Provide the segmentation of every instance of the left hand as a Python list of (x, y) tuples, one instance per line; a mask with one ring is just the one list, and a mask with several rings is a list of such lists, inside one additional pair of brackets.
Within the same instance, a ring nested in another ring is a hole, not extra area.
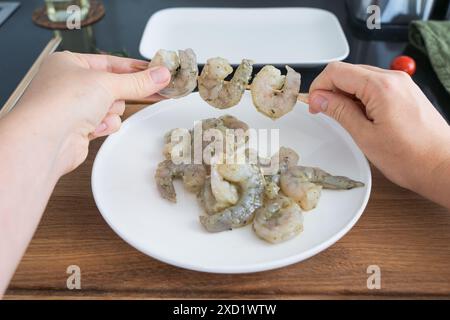
[(23, 120), (30, 119), (38, 120), (43, 125), (50, 122), (56, 134), (64, 138), (60, 145), (64, 148), (60, 152), (62, 164), (62, 174), (71, 171), (83, 162), (87, 155), (89, 141), (95, 138), (108, 135), (118, 130), (121, 124), (121, 116), (125, 109), (125, 99), (142, 99), (157, 100), (161, 98), (155, 93), (166, 87), (170, 80), (170, 73), (166, 68), (162, 67), (147, 69), (148, 62), (139, 60), (103, 55), (80, 54), (69, 52), (59, 52), (51, 55), (43, 62), (38, 73), (21, 99), (13, 113), (20, 114)]

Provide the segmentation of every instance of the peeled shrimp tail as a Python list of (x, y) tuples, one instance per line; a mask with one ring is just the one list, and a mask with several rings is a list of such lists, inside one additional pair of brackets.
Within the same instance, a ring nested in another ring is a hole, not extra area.
[(346, 177), (338, 176), (329, 176), (324, 178), (322, 182), (318, 183), (325, 188), (323, 189), (344, 190), (348, 190), (356, 188), (364, 187), (365, 184), (361, 182), (352, 180)]
[(303, 210), (311, 210), (316, 207), (320, 198), (322, 188), (338, 190), (346, 190), (364, 186), (362, 182), (352, 180), (346, 177), (338, 176), (333, 176), (322, 169), (309, 167), (295, 166), (290, 168), (285, 172), (281, 174), (280, 183), (282, 192), (297, 202), (301, 206)]
[(355, 181), (347, 177), (341, 176), (334, 176), (323, 170), (319, 168), (299, 167), (308, 177), (309, 182), (320, 185), (325, 189), (340, 190), (349, 190), (355, 188), (363, 187), (364, 183), (357, 181)]

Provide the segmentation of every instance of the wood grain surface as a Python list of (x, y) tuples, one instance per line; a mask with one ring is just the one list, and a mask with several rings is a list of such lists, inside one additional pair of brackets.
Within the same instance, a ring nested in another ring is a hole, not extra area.
[[(93, 160), (102, 140), (92, 142), (87, 161), (77, 170), (61, 179), (53, 194), (37, 231), (5, 295), (6, 299), (36, 298), (40, 299), (87, 298), (157, 298), (258, 298), (262, 299), (359, 298), (450, 298), (450, 212), (386, 180), (379, 171), (373, 168), (373, 190), (367, 209), (355, 227), (342, 239), (329, 249), (306, 261), (281, 269), (259, 273), (242, 275), (217, 275), (184, 270), (155, 260), (139, 252), (120, 239), (109, 227), (98, 212), (91, 193), (90, 179)], [(81, 290), (67, 290), (66, 285), (66, 270), (69, 265), (78, 265), (81, 269)], [(378, 265), (381, 269), (381, 290), (371, 290), (367, 288), (367, 269), (368, 265)], [(127, 115), (136, 112), (142, 106), (128, 106)]]

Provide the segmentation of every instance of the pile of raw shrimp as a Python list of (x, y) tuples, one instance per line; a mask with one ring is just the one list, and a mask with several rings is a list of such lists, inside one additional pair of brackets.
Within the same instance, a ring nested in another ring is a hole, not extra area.
[[(172, 77), (169, 85), (158, 94), (168, 98), (178, 98), (188, 95), (197, 87), (201, 98), (213, 107), (220, 109), (226, 109), (237, 105), (240, 101), (251, 80), (253, 68), (253, 61), (244, 58), (236, 70), (231, 80), (224, 80), (233, 73), (233, 69), (227, 60), (219, 57), (208, 59), (199, 77), (199, 73), (196, 56), (192, 49), (179, 50), (178, 53), (161, 49), (155, 54), (148, 67), (165, 66), (171, 73)], [(276, 67), (267, 65), (255, 76), (250, 86), (253, 103), (259, 112), (273, 119), (278, 119), (292, 110), (296, 104), (298, 99), (301, 81), (301, 75), (290, 67), (286, 65), (287, 73), (284, 77)]]
[[(291, 239), (303, 231), (303, 211), (309, 211), (316, 207), (320, 198), (322, 189), (346, 190), (364, 186), (362, 182), (354, 181), (346, 177), (332, 175), (318, 168), (298, 166), (299, 156), (294, 150), (283, 147), (269, 159), (259, 159), (255, 162), (247, 161), (243, 164), (231, 164), (210, 161), (207, 165), (206, 160), (199, 164), (193, 164), (191, 160), (176, 165), (172, 157), (174, 148), (179, 142), (174, 143), (174, 134), (180, 129), (176, 128), (165, 134), (163, 154), (166, 159), (158, 165), (155, 175), (157, 187), (162, 197), (176, 203), (176, 193), (173, 182), (174, 178), (181, 178), (186, 189), (197, 194), (197, 198), (204, 211), (200, 216), (200, 222), (208, 232), (220, 232), (242, 227), (253, 222), (253, 229), (258, 237), (272, 243), (279, 243)], [(209, 128), (219, 130), (224, 136), (229, 133), (230, 129), (247, 131), (249, 128), (247, 124), (232, 116), (226, 115), (221, 117), (202, 120), (202, 131), (206, 132)], [(262, 163), (269, 163), (277, 165), (269, 167), (277, 169), (269, 174), (265, 173)], [(190, 138), (183, 141), (189, 148), (193, 148), (194, 140)], [(210, 145), (201, 144), (202, 154)]]

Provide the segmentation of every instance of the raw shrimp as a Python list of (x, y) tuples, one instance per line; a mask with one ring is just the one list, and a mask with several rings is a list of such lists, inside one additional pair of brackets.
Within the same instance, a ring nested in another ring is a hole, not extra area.
[(297, 165), (299, 161), (299, 155), (292, 149), (285, 147), (281, 147), (278, 153), (272, 156), (271, 162), (277, 164), (278, 170), (277, 174), (269, 175), (265, 175), (265, 195), (268, 199), (272, 199), (276, 198), (279, 192), (280, 188), (280, 173), (284, 172), (289, 168)]
[[(227, 128), (224, 124), (222, 120), (219, 118), (210, 118), (202, 121), (202, 134), (204, 135), (206, 134), (208, 130), (215, 129), (219, 130), (222, 134), (224, 139), (225, 137)], [(206, 141), (203, 139), (203, 148), (205, 148), (210, 142), (211, 141)], [(225, 143), (224, 146), (225, 148)]]
[(209, 104), (215, 108), (224, 109), (232, 107), (239, 103), (251, 77), (253, 68), (252, 66), (253, 62), (250, 60), (244, 59), (237, 69), (233, 77), (230, 81), (225, 81), (225, 78), (233, 72), (233, 69), (225, 58), (216, 57), (208, 60), (202, 71), (200, 76), (198, 78), (198, 88), (200, 96)]
[(281, 174), (280, 183), (281, 191), (286, 195), (299, 203), (303, 210), (311, 210), (316, 207), (317, 204), (320, 197), (322, 188), (326, 189), (341, 190), (347, 190), (364, 186), (363, 182), (354, 181), (346, 177), (338, 176), (333, 176), (321, 169), (317, 168), (299, 166), (295, 166), (290, 168), (285, 172)]
[[(194, 129), (189, 130), (181, 128), (176, 128), (171, 130), (164, 135), (164, 141), (163, 154), (166, 159), (171, 160), (172, 152), (174, 146), (178, 145), (180, 149), (187, 150), (189, 147), (191, 151), (191, 156), (193, 156), (194, 148)], [(203, 133), (210, 129), (216, 129), (220, 131), (224, 138), (226, 134), (226, 130), (231, 127), (226, 126), (224, 120), (230, 126), (243, 126), (245, 123), (235, 118), (235, 117), (226, 115), (219, 118), (209, 118), (202, 121), (202, 129)], [(210, 141), (204, 141), (202, 138), (202, 150), (198, 150), (203, 153), (203, 150), (207, 145), (211, 143)], [(175, 141), (171, 140), (173, 136), (180, 137), (180, 138)], [(226, 150), (226, 145), (224, 140), (224, 150)], [(188, 134), (191, 137), (189, 142), (188, 136)], [(180, 145), (182, 141), (185, 144)], [(185, 138), (181, 140), (181, 136)]]
[(312, 210), (316, 208), (320, 199), (322, 190), (322, 186), (312, 183), (308, 182), (304, 182), (297, 185), (283, 188), (281, 187), (282, 192), (298, 203), (303, 210), (308, 211)]
[(253, 224), (253, 228), (256, 234), (261, 238), (271, 243), (278, 243), (292, 239), (294, 237), (303, 231), (303, 215), (299, 206), (291, 199), (281, 195), (272, 200), (266, 200), (264, 206), (256, 210)]
[(326, 189), (341, 190), (349, 190), (354, 188), (363, 187), (364, 183), (357, 181), (352, 180), (349, 178), (341, 176), (334, 176), (319, 168), (308, 167), (300, 166), (295, 166), (288, 169), (281, 177), (281, 182), (283, 185), (283, 176), (288, 179), (292, 179), (301, 182), (309, 182), (320, 185)]
[(197, 195), (197, 197), (200, 203), (203, 207), (205, 211), (208, 215), (211, 215), (225, 209), (230, 206), (230, 205), (226, 203), (222, 203), (218, 202), (214, 196), (214, 195), (211, 188), (211, 180), (208, 176), (205, 181), (205, 184)]
[[(203, 133), (203, 137), (208, 136), (208, 138), (203, 140), (203, 152), (211, 157), (215, 157), (222, 162), (226, 162), (235, 161), (240, 163), (244, 162), (244, 151), (245, 144), (248, 140), (247, 130), (249, 128), (247, 124), (230, 115), (225, 115), (218, 118), (205, 119), (202, 124)], [(223, 142), (222, 149), (219, 150), (220, 144), (219, 140)], [(221, 132), (207, 131), (210, 129), (215, 129)], [(207, 163), (211, 162), (204, 159)], [(214, 139), (210, 138), (214, 135)], [(216, 134), (222, 134), (219, 136)]]
[[(175, 128), (166, 133), (164, 137), (164, 142), (165, 144), (163, 148), (163, 156), (168, 160), (172, 160), (172, 151), (175, 146), (180, 145), (179, 147), (183, 150), (189, 150), (192, 146), (192, 137), (191, 133), (186, 129), (179, 128)], [(177, 141), (173, 141), (172, 136), (180, 137)], [(180, 139), (183, 137), (185, 139)], [(183, 145), (179, 144), (183, 143)]]
[(159, 164), (155, 174), (155, 178), (158, 189), (162, 197), (172, 202), (176, 202), (176, 194), (172, 179), (182, 177), (184, 185), (188, 191), (197, 192), (202, 188), (205, 182), (206, 174), (206, 170), (203, 165), (191, 164), (175, 164), (170, 160), (165, 160)]
[(242, 129), (243, 131), (247, 131), (249, 128), (248, 124), (240, 120), (233, 116), (229, 115), (224, 115), (218, 118), (218, 119), (222, 121), (224, 126), (228, 128), (229, 129), (234, 129), (234, 130), (238, 129)]
[(267, 116), (273, 119), (277, 119), (291, 111), (297, 102), (301, 81), (301, 76), (293, 69), (286, 65), (287, 72), (287, 76), (282, 76), (280, 70), (272, 66), (269, 65), (262, 68), (260, 72), (255, 77), (251, 85), (251, 91), (253, 102), (257, 110)]
[(218, 203), (223, 204), (227, 206), (235, 205), (239, 199), (239, 195), (237, 187), (232, 183), (224, 179), (218, 170), (218, 165), (212, 165), (211, 168), (210, 178), (211, 180), (211, 189), (214, 196)]
[(172, 76), (169, 85), (158, 93), (161, 95), (168, 98), (179, 98), (187, 95), (193, 91), (197, 87), (198, 68), (196, 56), (192, 49), (179, 50), (178, 53), (161, 49), (158, 51), (149, 64), (149, 67), (164, 66), (169, 69)]
[(265, 183), (264, 192), (265, 196), (269, 199), (275, 199), (278, 195), (280, 190), (279, 183), (280, 176), (278, 174), (274, 175), (271, 175), (265, 176)]
[(278, 153), (274, 156), (272, 161), (278, 161), (278, 165), (280, 173), (282, 173), (289, 169), (289, 168), (293, 167), (297, 165), (300, 159), (299, 154), (298, 156), (297, 152), (290, 148), (285, 147), (281, 147)]
[(262, 206), (263, 202), (264, 179), (258, 167), (253, 165), (235, 165), (222, 164), (217, 166), (218, 171), (224, 179), (239, 185), (240, 189), (240, 199), (236, 204), (212, 215), (206, 216), (200, 216), (200, 221), (205, 228), (210, 232), (219, 232), (241, 227), (246, 225), (252, 221), (255, 210)]

